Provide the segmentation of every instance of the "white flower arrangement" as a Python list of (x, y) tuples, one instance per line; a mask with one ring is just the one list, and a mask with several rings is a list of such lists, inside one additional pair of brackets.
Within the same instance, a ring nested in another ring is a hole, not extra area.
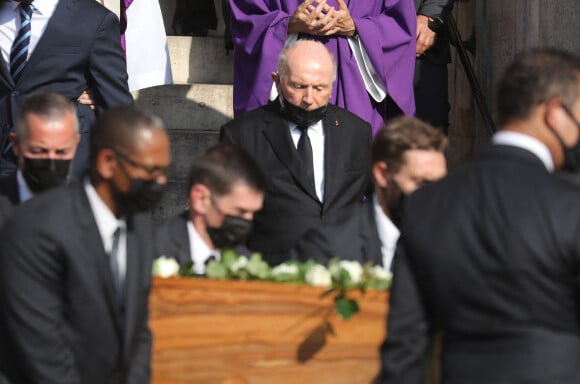
[[(363, 265), (359, 262), (334, 259), (329, 262), (328, 267), (313, 261), (301, 262), (293, 260), (281, 264), (272, 268), (262, 259), (260, 254), (255, 253), (248, 257), (240, 255), (230, 249), (224, 249), (219, 261), (215, 260), (209, 262), (206, 268), (206, 277), (216, 279), (261, 280), (290, 283), (305, 284), (337, 291), (335, 302), (337, 312), (341, 317), (348, 319), (359, 310), (355, 301), (347, 297), (347, 290), (352, 288), (387, 290), (390, 286), (392, 274), (380, 266)], [(191, 265), (180, 268), (177, 262), (173, 259), (163, 256), (154, 261), (153, 275), (164, 278), (176, 276), (195, 276), (191, 269)]]
[(175, 259), (164, 256), (161, 256), (154, 261), (153, 266), (153, 273), (152, 271), (153, 276), (158, 276), (162, 278), (176, 277), (179, 276), (180, 267), (178, 263)]

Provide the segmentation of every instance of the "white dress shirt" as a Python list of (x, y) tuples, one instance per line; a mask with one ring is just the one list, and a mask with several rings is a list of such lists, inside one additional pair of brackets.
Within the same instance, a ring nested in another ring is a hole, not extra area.
[(104, 249), (107, 254), (111, 253), (113, 245), (113, 235), (118, 227), (121, 229), (117, 251), (117, 264), (119, 268), (119, 272), (123, 286), (126, 274), (127, 244), (127, 229), (125, 219), (117, 219), (107, 206), (98, 195), (87, 176), (84, 180), (84, 186), (92, 212), (94, 216), (103, 243)]
[(32, 198), (34, 195), (30, 190), (19, 168), (17, 171), (17, 179), (19, 198), (20, 203), (22, 203)]
[(201, 237), (190, 220), (187, 221), (187, 226), (190, 248), (190, 255), (193, 262), (193, 272), (198, 275), (202, 275), (205, 274), (205, 264), (208, 258), (212, 256), (216, 258), (216, 260), (220, 261), (220, 254), (219, 250), (211, 250)]
[[(5, 62), (9, 70), (11, 47), (19, 29), (20, 29), (21, 21), (19, 7), (19, 2), (15, 1), (9, 1), (5, 2), (0, 2), (0, 49)], [(45, 30), (49, 20), (52, 16), (55, 10), (59, 0), (35, 0), (33, 3), (34, 9), (31, 20), (31, 34), (28, 52), (28, 59), (34, 50)]]
[[(315, 188), (318, 199), (322, 202), (324, 201), (324, 196), (325, 188), (324, 184), (325, 180), (324, 173), (325, 134), (322, 121), (319, 121), (308, 127), (307, 134), (311, 142), (313, 157), (313, 164)], [(302, 132), (295, 123), (289, 122), (289, 128), (295, 148), (297, 148), (298, 142)]]
[(383, 211), (378, 202), (376, 195), (373, 195), (373, 202), (374, 212), (378, 235), (381, 242), (381, 251), (384, 269), (390, 270), (392, 262), (396, 249), (397, 242), (400, 236), (400, 231)]
[(554, 166), (552, 157), (548, 148), (545, 144), (533, 137), (522, 133), (510, 131), (499, 131), (494, 134), (492, 138), (492, 144), (508, 145), (528, 150), (538, 157), (543, 163), (549, 172), (554, 172)]

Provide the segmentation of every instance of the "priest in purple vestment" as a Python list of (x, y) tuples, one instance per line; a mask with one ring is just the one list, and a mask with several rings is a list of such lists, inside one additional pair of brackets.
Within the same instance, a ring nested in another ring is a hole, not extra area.
[(232, 11), (231, 27), (235, 46), (234, 67), (234, 115), (264, 105), (276, 96), (276, 89), (272, 86), (271, 73), (276, 71), (278, 55), (286, 43), (303, 38), (319, 39), (334, 54), (337, 62), (337, 77), (330, 102), (351, 111), (369, 122), (376, 133), (382, 126), (386, 117), (402, 113), (412, 116), (415, 111), (413, 91), (413, 77), (415, 61), (416, 21), (415, 9), (413, 0), (230, 0)]

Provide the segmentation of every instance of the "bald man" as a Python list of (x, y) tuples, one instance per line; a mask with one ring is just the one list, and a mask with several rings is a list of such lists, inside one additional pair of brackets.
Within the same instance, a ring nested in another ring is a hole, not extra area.
[(120, 107), (106, 112), (98, 119), (91, 136), (91, 173), (83, 181), (52, 190), (18, 207), (0, 232), (0, 349), (0, 369), (11, 383), (48, 384), (52, 383), (115, 384), (149, 383), (151, 337), (148, 327), (148, 297), (154, 251), (152, 226), (145, 212), (159, 199), (167, 179), (165, 173), (170, 161), (169, 140), (160, 120), (134, 107)]
[(15, 205), (19, 204), (46, 190), (66, 183), (70, 180), (71, 166), (80, 138), (78, 121), (75, 107), (68, 99), (59, 94), (48, 92), (39, 92), (31, 95), (26, 99), (20, 110), (16, 132), (11, 133), (12, 150), (17, 158), (18, 171), (0, 178), (0, 195), (3, 195)]
[(271, 182), (265, 196), (263, 209), (256, 214), (254, 220), (254, 230), (248, 244), (249, 248), (263, 253), (268, 263), (275, 264), (283, 262), (288, 252), (308, 229), (318, 225), (325, 225), (342, 220), (352, 205), (361, 203), (370, 179), (368, 156), (371, 134), (370, 125), (353, 114), (329, 103), (336, 74), (336, 67), (333, 56), (321, 42), (306, 40), (300, 40), (285, 47), (280, 56), (277, 69), (272, 75), (280, 97), (269, 104), (244, 114), (222, 127), (220, 140), (239, 144), (254, 156)]

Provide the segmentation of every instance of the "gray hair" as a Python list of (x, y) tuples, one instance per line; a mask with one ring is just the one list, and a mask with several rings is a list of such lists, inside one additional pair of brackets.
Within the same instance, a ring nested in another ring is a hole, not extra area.
[(75, 125), (75, 132), (79, 133), (79, 125), (75, 107), (73, 103), (62, 95), (56, 93), (41, 91), (32, 94), (26, 98), (19, 112), (16, 134), (19, 138), (27, 138), (29, 134), (28, 117), (32, 115), (38, 116), (44, 121), (50, 122), (63, 120), (67, 113), (73, 114)]

